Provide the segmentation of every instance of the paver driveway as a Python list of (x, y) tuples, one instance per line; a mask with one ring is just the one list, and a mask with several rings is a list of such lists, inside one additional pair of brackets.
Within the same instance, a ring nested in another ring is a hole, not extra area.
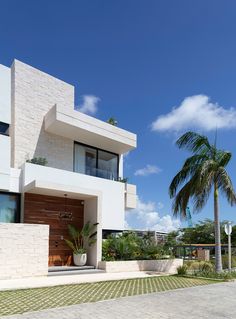
[(141, 278), (126, 280), (110, 281), (93, 283), (89, 283), (77, 285), (69, 285), (32, 289), (8, 291), (4, 291), (0, 292), (0, 316), (7, 315), (20, 314), (28, 312), (39, 311), (45, 309), (64, 307), (82, 303), (88, 303), (112, 299), (116, 299), (122, 297), (131, 296), (164, 291), (195, 286), (212, 284), (212, 280), (206, 280), (198, 278), (186, 278), (174, 276), (156, 276), (158, 277)]
[(146, 319), (152, 318), (159, 319), (164, 319), (168, 318), (181, 319), (186, 318), (190, 319), (195, 318), (208, 318), (221, 319), (226, 318), (231, 319), (236, 319), (236, 282), (228, 282), (196, 287), (181, 289), (165, 292), (129, 297), (106, 301), (93, 303), (76, 305), (62, 308), (41, 311), (27, 314), (4, 317), (0, 318), (23, 319), (101, 319), (117, 319), (115, 318), (135, 319), (139, 318)]

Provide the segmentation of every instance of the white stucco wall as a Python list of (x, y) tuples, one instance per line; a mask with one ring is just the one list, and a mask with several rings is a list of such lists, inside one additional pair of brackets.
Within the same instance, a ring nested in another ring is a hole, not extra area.
[(9, 191), (12, 192), (18, 193), (22, 191), (21, 186), (21, 173), (22, 173), (21, 169), (11, 168), (10, 171), (10, 187)]
[(0, 135), (0, 180), (0, 190), (9, 190), (10, 186), (10, 137), (8, 136)]
[(84, 223), (89, 222), (94, 223), (92, 224), (99, 223), (96, 227), (97, 234), (96, 237), (96, 243), (90, 247), (88, 247), (87, 262), (89, 265), (93, 265), (98, 268), (98, 262), (101, 261), (102, 253), (102, 227), (101, 223), (102, 221), (101, 216), (102, 218), (101, 205), (101, 200), (100, 195), (99, 197), (86, 199), (84, 202)]
[(0, 64), (0, 121), (6, 123), (10, 124), (11, 120), (11, 69), (7, 67)]
[(37, 276), (46, 276), (48, 272), (48, 251), (49, 229), (48, 225), (15, 224), (8, 223), (0, 223), (0, 279), (7, 279)]
[(91, 194), (91, 189), (102, 194), (101, 199), (101, 210), (102, 214), (101, 219), (101, 224), (103, 229), (124, 230), (124, 208), (125, 204), (124, 202), (125, 184), (120, 182), (113, 181), (95, 177), (81, 174), (58, 169), (47, 167), (26, 163), (24, 166), (24, 174), (23, 185), (27, 185), (35, 180), (46, 181), (52, 184), (59, 184), (65, 187), (70, 186), (79, 192), (79, 190), (82, 186), (84, 194)]
[(25, 162), (27, 158), (40, 157), (45, 157), (48, 162), (48, 166), (69, 170), (73, 170), (73, 141), (69, 139), (45, 132), (43, 125), (43, 119), (46, 114), (56, 103), (70, 109), (74, 109), (74, 87), (60, 80), (19, 61), (15, 60), (11, 68), (12, 98), (12, 128), (11, 132), (12, 138), (12, 167), (18, 168)]

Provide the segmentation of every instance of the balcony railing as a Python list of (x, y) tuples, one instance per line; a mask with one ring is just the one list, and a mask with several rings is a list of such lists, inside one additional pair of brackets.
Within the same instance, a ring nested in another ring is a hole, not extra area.
[[(118, 179), (117, 172), (116, 174), (113, 172), (109, 170), (102, 169), (90, 167), (86, 167), (85, 170), (84, 174), (87, 175), (102, 178), (106, 179), (111, 180), (117, 181)], [(83, 172), (79, 172), (77, 173), (81, 173)]]

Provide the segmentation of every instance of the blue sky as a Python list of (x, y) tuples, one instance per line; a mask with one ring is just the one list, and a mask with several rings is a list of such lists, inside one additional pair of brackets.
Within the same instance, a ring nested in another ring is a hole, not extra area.
[[(10, 65), (14, 57), (76, 86), (76, 102), (81, 107), (86, 102), (96, 117), (105, 120), (113, 115), (121, 127), (138, 133), (138, 148), (125, 158), (125, 175), (138, 186), (139, 201), (138, 210), (128, 213), (127, 220), (130, 226), (140, 228), (154, 228), (162, 230), (175, 228), (179, 223), (171, 219), (171, 203), (168, 196), (168, 186), (172, 178), (180, 167), (187, 153), (178, 150), (173, 143), (184, 130), (193, 129), (214, 138), (214, 126), (218, 126), (218, 146), (232, 151), (235, 156), (236, 148), (235, 130), (236, 116), (236, 39), (236, 1), (203, 0), (193, 1), (189, 0), (171, 1), (165, 0), (129, 1), (95, 0), (91, 1), (69, 0), (34, 1), (26, 0), (0, 0), (0, 63)], [(221, 202), (221, 218), (236, 221), (236, 207), (231, 208), (222, 197)], [(201, 214), (193, 216), (194, 221), (213, 216), (212, 198)], [(236, 159), (234, 156), (228, 169), (236, 186)], [(147, 172), (152, 172), (147, 176), (139, 175)], [(175, 106), (175, 111), (169, 114)], [(159, 118), (156, 124), (151, 124)]]

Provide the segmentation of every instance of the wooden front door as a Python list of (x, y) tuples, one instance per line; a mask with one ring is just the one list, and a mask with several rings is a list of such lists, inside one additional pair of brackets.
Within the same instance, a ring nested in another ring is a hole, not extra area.
[(65, 198), (27, 193), (25, 194), (24, 209), (24, 223), (37, 224), (46, 224), (50, 226), (49, 237), (49, 266), (69, 265), (73, 263), (71, 249), (66, 244), (64, 240), (69, 238), (68, 229), (68, 224), (71, 224), (79, 228), (83, 228), (84, 210), (83, 201), (80, 200), (67, 198), (66, 203), (66, 208), (67, 214), (65, 214)]

